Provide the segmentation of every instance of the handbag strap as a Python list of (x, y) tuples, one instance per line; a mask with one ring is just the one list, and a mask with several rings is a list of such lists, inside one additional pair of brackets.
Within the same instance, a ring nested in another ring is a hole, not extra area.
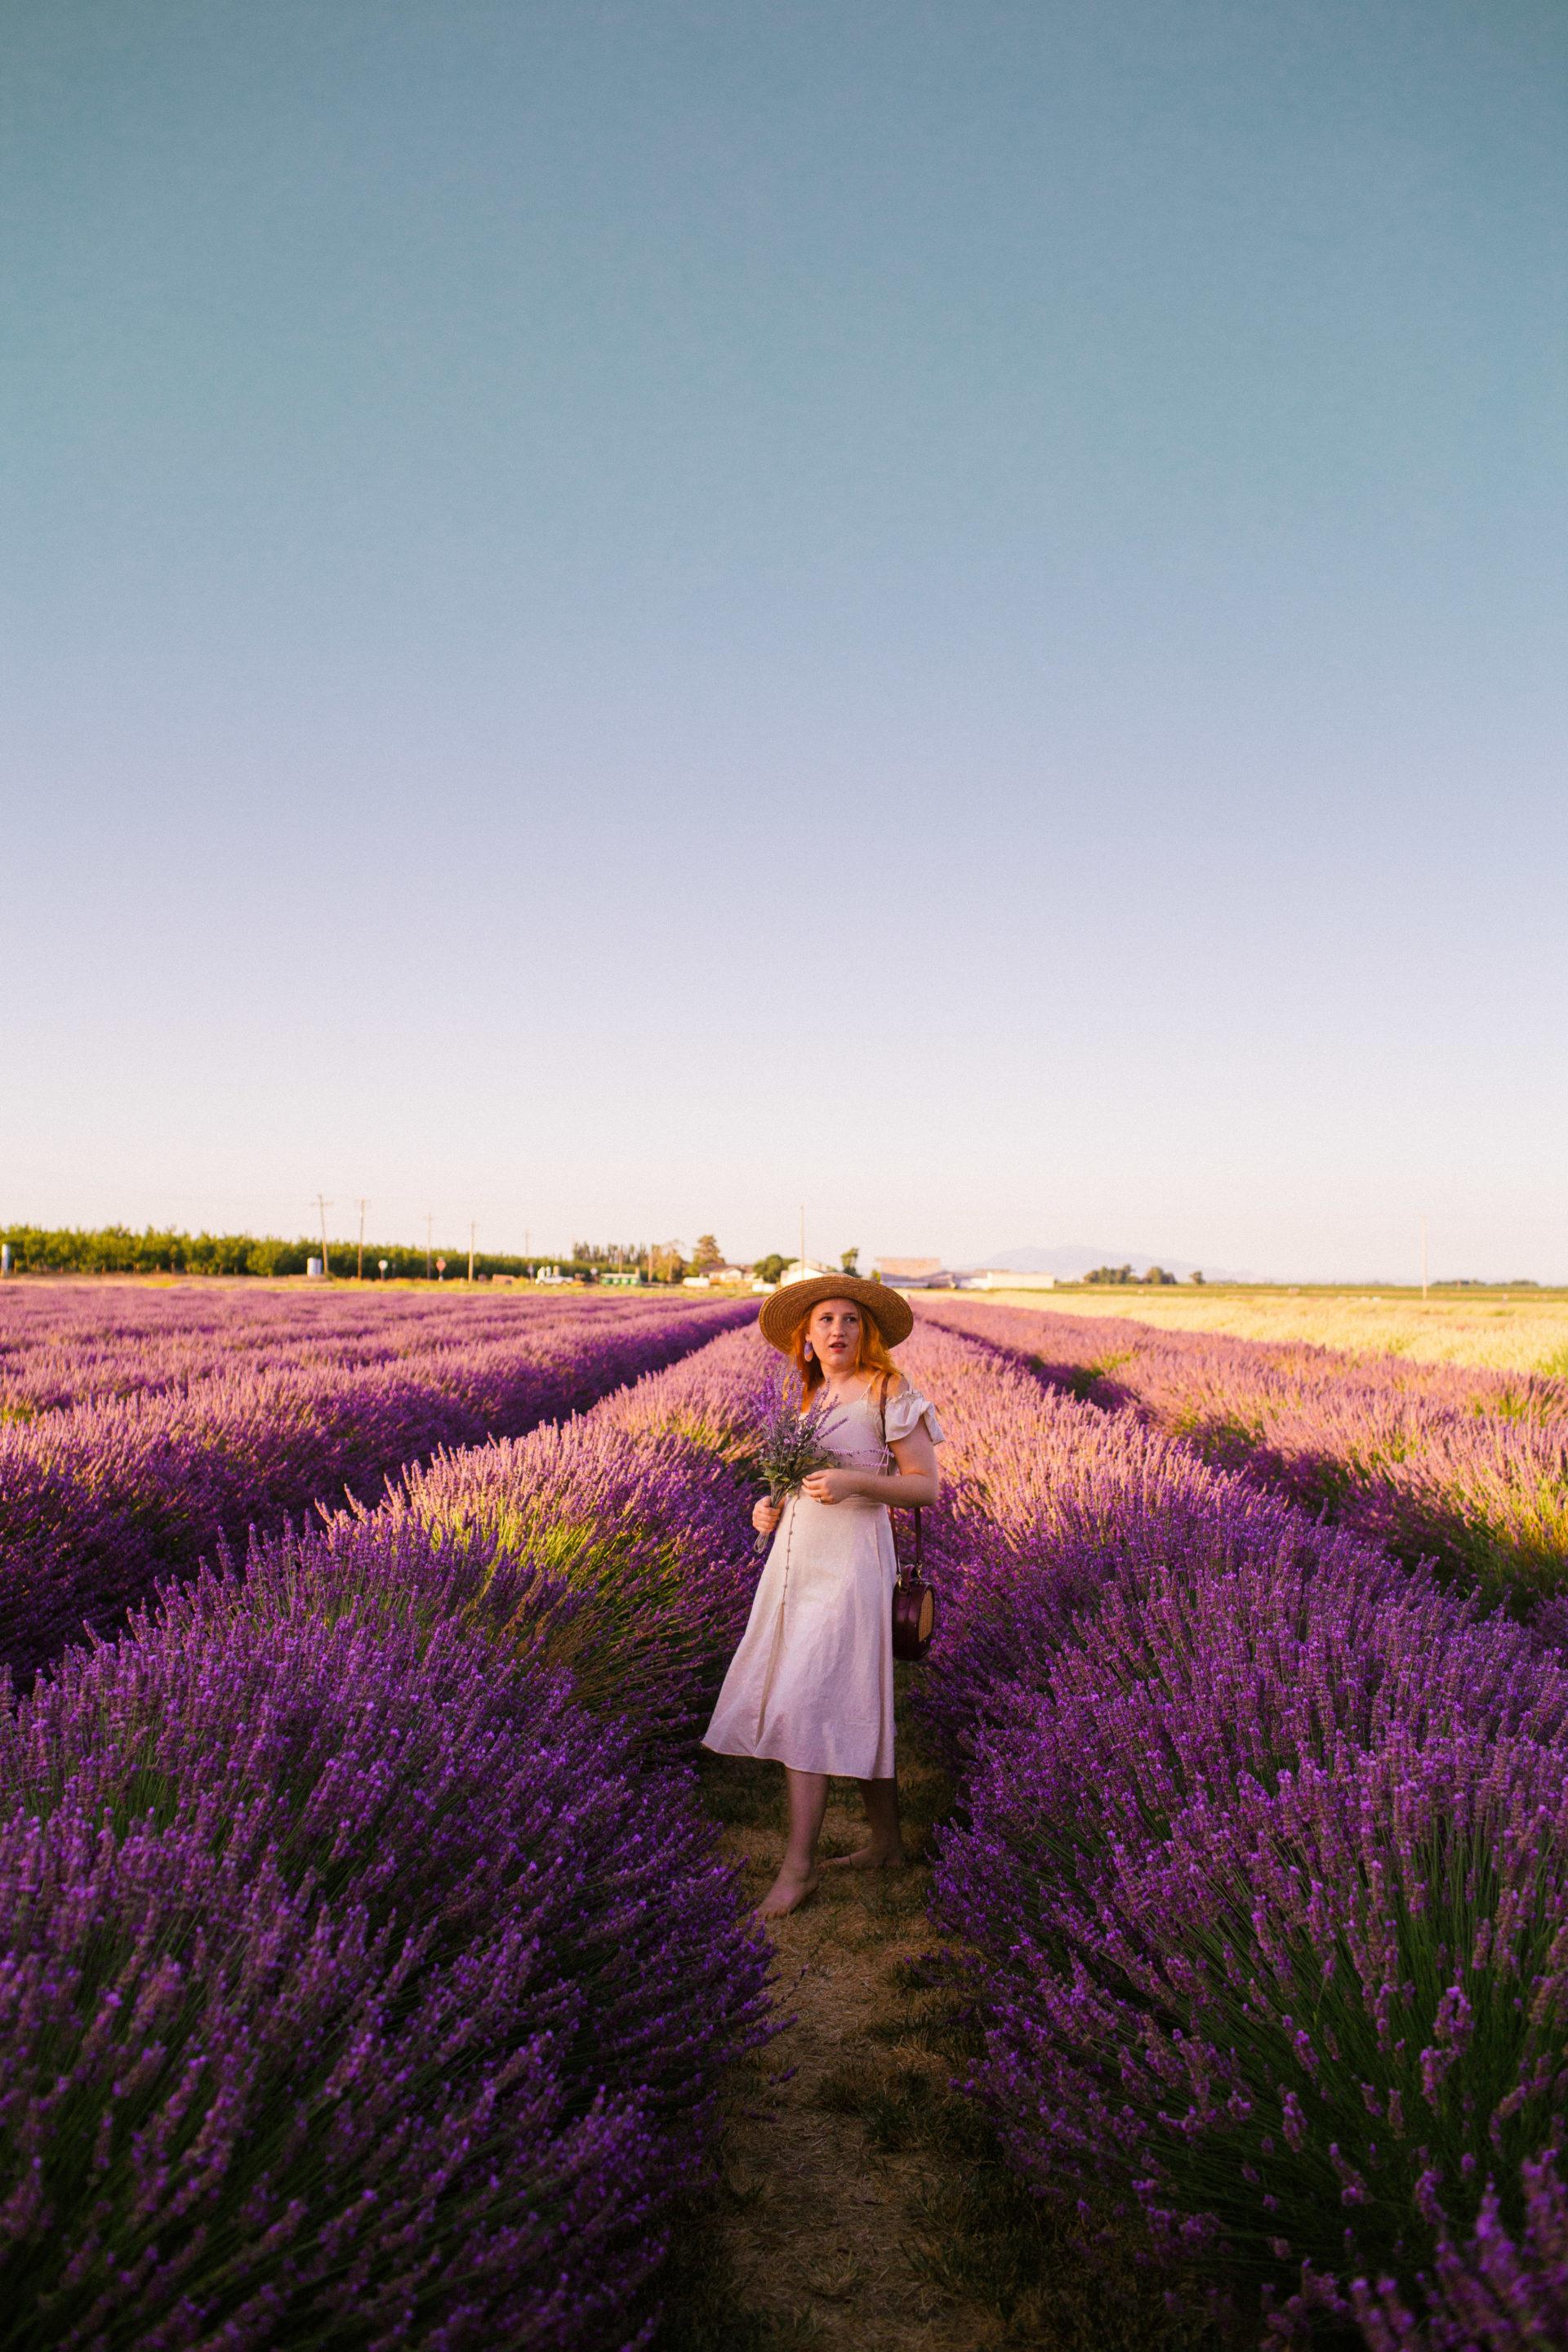
[[(918, 1505), (894, 1507), (911, 1510), (914, 1525), (914, 1549), (913, 1571), (916, 1580), (921, 1580), (923, 1564), (923, 1538), (921, 1507)], [(885, 1454), (890, 1453), (887, 1432), (887, 1415), (888, 1375), (883, 1374), (879, 1394), (879, 1408), (882, 1444)]]

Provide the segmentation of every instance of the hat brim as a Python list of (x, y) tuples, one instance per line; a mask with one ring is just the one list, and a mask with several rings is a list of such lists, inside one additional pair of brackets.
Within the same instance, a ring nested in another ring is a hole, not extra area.
[(908, 1338), (913, 1327), (913, 1313), (906, 1297), (887, 1285), (857, 1276), (827, 1275), (784, 1286), (772, 1293), (763, 1302), (759, 1314), (759, 1325), (763, 1337), (779, 1351), (789, 1353), (796, 1329), (818, 1302), (837, 1298), (849, 1299), (871, 1316), (885, 1344), (893, 1348)]

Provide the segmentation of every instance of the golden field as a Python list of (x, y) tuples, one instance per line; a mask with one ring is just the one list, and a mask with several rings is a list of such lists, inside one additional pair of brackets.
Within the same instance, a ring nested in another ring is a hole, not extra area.
[(1300, 1339), (1354, 1353), (1389, 1353), (1416, 1360), (1568, 1375), (1568, 1296), (1561, 1292), (1447, 1294), (1422, 1298), (1418, 1293), (1195, 1287), (1107, 1289), (1065, 1286), (1053, 1292), (1002, 1291), (963, 1295), (1061, 1314), (1133, 1319), (1163, 1329), (1220, 1333), (1259, 1340)]

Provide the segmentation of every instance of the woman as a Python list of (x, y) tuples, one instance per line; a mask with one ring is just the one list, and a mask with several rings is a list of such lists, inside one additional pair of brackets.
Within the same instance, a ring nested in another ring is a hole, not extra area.
[(889, 1353), (913, 1328), (908, 1301), (880, 1283), (832, 1276), (789, 1285), (766, 1299), (759, 1319), (763, 1337), (795, 1361), (800, 1375), (803, 1410), (819, 1406), (822, 1444), (835, 1459), (780, 1507), (760, 1500), (752, 1514), (757, 1531), (774, 1538), (742, 1641), (729, 1669), (703, 1743), (717, 1752), (776, 1759), (786, 1767), (790, 1828), (784, 1862), (760, 1912), (773, 1916), (794, 1910), (817, 1885), (816, 1850), (831, 1775), (856, 1778), (861, 1786), (869, 1828), (868, 1843), (843, 1862), (858, 1869), (897, 1866), (903, 1863), (894, 1767), (891, 1598), (897, 1572), (889, 1505), (930, 1505), (939, 1488), (935, 1445), (944, 1440), (931, 1404), (902, 1380)]

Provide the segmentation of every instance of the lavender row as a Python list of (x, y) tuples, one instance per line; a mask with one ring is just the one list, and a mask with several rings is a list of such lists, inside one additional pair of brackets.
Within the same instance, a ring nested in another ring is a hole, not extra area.
[(213, 1377), (300, 1370), (354, 1371), (463, 1357), (548, 1333), (564, 1321), (580, 1328), (597, 1317), (606, 1328), (670, 1309), (670, 1294), (572, 1292), (566, 1297), (468, 1289), (338, 1291), (200, 1282), (174, 1288), (80, 1280), (12, 1284), (0, 1287), (0, 1423), (29, 1420), (75, 1405), (185, 1390)]
[(647, 2342), (674, 2200), (707, 2173), (720, 2074), (766, 2034), (765, 1952), (679, 1761), (750, 1601), (742, 1425), (703, 1418), (705, 1383), (731, 1403), (767, 1378), (753, 1340), (737, 1334), (562, 1427), (433, 1464), (380, 1508), (250, 1547), (244, 1575), (205, 1570), (114, 1643), (72, 1653), (16, 1707), (0, 1738), (0, 1908), (12, 1945), (0, 1976), (0, 2275), (8, 2290), (0, 2342), (22, 2347), (340, 2346), (534, 2347), (593, 2352)]
[(86, 1632), (106, 1633), (159, 1578), (184, 1573), (224, 1541), (244, 1543), (248, 1528), (274, 1528), (316, 1504), (341, 1505), (346, 1494), (372, 1499), (404, 1467), (446, 1447), (470, 1445), (586, 1408), (609, 1390), (675, 1358), (749, 1311), (743, 1306), (682, 1303), (667, 1307), (566, 1303), (511, 1320), (506, 1337), (456, 1344), (395, 1364), (316, 1363), (208, 1377), (184, 1390), (56, 1412), (0, 1433), (0, 1657), (21, 1677)]
[(933, 1543), (948, 1605), (920, 1704), (963, 1782), (959, 1818), (942, 1838), (935, 1898), (986, 2031), (973, 2082), (1016, 2167), (1041, 2197), (1079, 2208), (1086, 2236), (1132, 2229), (1181, 2290), (1228, 2302), (1237, 2321), (1281, 2344), (1348, 2328), (1381, 2352), (1520, 2352), (1568, 2337), (1568, 2198), (1560, 2171), (1568, 2048), (1568, 1673), (1525, 1633), (1239, 1477), (1207, 1468), (1138, 1416), (1047, 1393), (1015, 1362), (925, 1326), (904, 1357), (942, 1402), (957, 1443)]
[(1568, 1389), (1561, 1380), (1354, 1357), (1302, 1343), (1274, 1345), (958, 1301), (922, 1310), (943, 1326), (1010, 1349), (1055, 1388), (1107, 1406), (1131, 1406), (1216, 1466), (1234, 1468), (1385, 1546), (1407, 1561), (1433, 1559), (1449, 1580), (1522, 1607), (1568, 1583)]

